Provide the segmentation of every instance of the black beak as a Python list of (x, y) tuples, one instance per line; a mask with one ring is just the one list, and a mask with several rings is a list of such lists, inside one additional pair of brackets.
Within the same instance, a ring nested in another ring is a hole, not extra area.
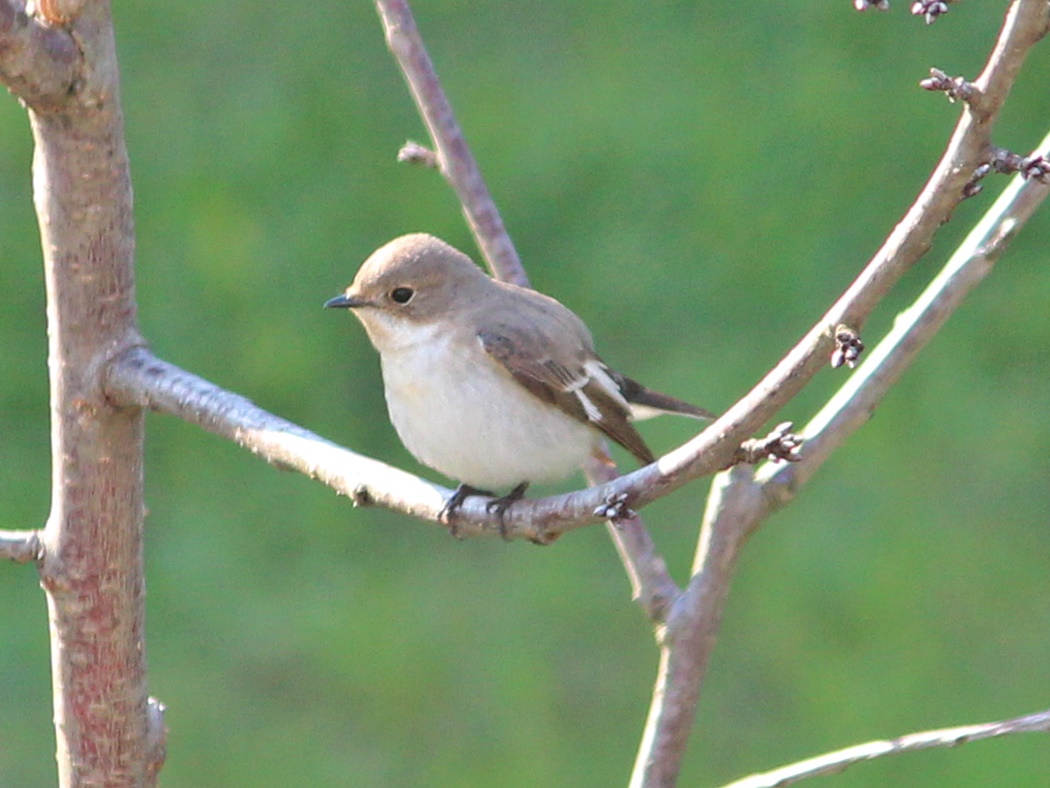
[(323, 308), (354, 308), (364, 306), (367, 302), (358, 298), (350, 297), (343, 293), (325, 302)]

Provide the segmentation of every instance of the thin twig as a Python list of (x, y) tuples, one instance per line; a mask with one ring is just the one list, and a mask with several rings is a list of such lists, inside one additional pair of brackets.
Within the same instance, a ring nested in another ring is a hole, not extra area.
[[(835, 449), (870, 418), (870, 414), (921, 349), (930, 340), (973, 287), (987, 275), (1005, 247), (1050, 190), (1047, 185), (1018, 177), (985, 215), (915, 304), (903, 314), (854, 374), (801, 432), (806, 436), (805, 452), (800, 463), (766, 463), (754, 473), (741, 465), (715, 477), (705, 513), (692, 579), (667, 624), (676, 634), (662, 656), (659, 686), (693, 685), (697, 693), (713, 648), (737, 556), (748, 536), (770, 514), (788, 503)], [(680, 742), (676, 737), (657, 735), (659, 724), (678, 733), (693, 723), (681, 707), (668, 710), (668, 691), (663, 690), (651, 708), (647, 736), (653, 741), (646, 753), (646, 763), (662, 765), (673, 763), (673, 747)], [(1050, 135), (1040, 147), (1050, 146)]]
[(39, 560), (41, 552), (40, 535), (38, 531), (0, 531), (0, 558), (22, 563)]
[[(637, 513), (631, 512), (628, 516), (610, 521), (606, 527), (623, 564), (632, 588), (632, 596), (653, 623), (662, 623), (681, 590), (670, 576), (665, 559), (656, 548), (654, 541)], [(611, 459), (595, 457), (584, 468), (588, 483), (593, 486), (614, 481), (618, 476), (618, 472)]]
[[(492, 271), (497, 278), (524, 286), (529, 284), (526, 273), (443, 90), (426, 50), (409, 6), (399, 0), (376, 0), (391, 50), (399, 63), (436, 147), (441, 171), (459, 198), (474, 235)], [(632, 585), (633, 597), (653, 621), (660, 621), (679, 592), (640, 517), (635, 515), (609, 523), (610, 533)], [(591, 486), (611, 481), (620, 475), (608, 455), (588, 464), (584, 472)], [(427, 161), (432, 152), (421, 153), (422, 147), (409, 142), (399, 155), (415, 155)]]
[(913, 733), (893, 739), (873, 741), (829, 753), (785, 766), (769, 772), (754, 775), (726, 784), (721, 788), (779, 788), (813, 777), (837, 773), (855, 764), (884, 756), (937, 748), (947, 748), (974, 741), (1021, 733), (1050, 733), (1050, 710), (1001, 721)]
[(463, 208), (464, 214), (486, 261), (496, 278), (524, 286), (528, 285), (527, 276), (471, 151), (458, 124), (421, 38), (407, 0), (376, 0), (377, 10), (382, 20), (388, 45), (399, 64), (421, 115), (425, 122), (438, 155), (440, 170), (454, 190)]

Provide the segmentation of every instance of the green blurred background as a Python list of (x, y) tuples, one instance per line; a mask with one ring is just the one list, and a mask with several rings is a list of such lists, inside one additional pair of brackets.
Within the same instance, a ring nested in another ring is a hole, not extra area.
[[(608, 361), (644, 382), (717, 410), (727, 407), (767, 370), (851, 280), (908, 206), (938, 157), (959, 110), (916, 86), (931, 65), (974, 76), (998, 29), (1005, 3), (963, 3), (930, 29), (897, 2), (892, 14), (860, 13), (839, 2), (495, 3), (417, 1), (417, 21), (534, 283), (586, 317)], [(169, 706), (165, 786), (605, 786), (625, 784), (644, 719), (658, 654), (604, 529), (583, 529), (544, 549), (496, 540), (453, 541), (443, 529), (381, 511), (356, 510), (321, 485), (274, 469), (228, 443), (168, 417), (150, 416), (147, 443), (149, 689)], [(1049, 218), (1044, 210), (881, 406), (875, 417), (744, 551), (681, 782), (702, 786), (878, 736), (1022, 714), (1050, 706), (1050, 429)], [(399, 233), (425, 229), (477, 255), (452, 193), (435, 173), (394, 163), (401, 142), (426, 137), (369, 3), (184, 2), (163, 5), (117, 3), (116, 19), (136, 201), (140, 325), (159, 355), (353, 449), (420, 472), (386, 421), (376, 359), (358, 325), (319, 306), (342, 288), (368, 252)], [(23, 109), (6, 98), (0, 117), (0, 528), (41, 527), (48, 513), (49, 469), (44, 292), (30, 186), (31, 141)], [(0, 565), (0, 786), (54, 785), (46, 609), (33, 569)], [(835, 785), (1045, 785), (1050, 768), (1047, 739), (1029, 736), (865, 764), (833, 779)], [(686, 578), (706, 487), (699, 483), (647, 509), (647, 520), (677, 579)], [(1026, 153), (1046, 132), (1047, 44), (1024, 71), (997, 133), (998, 143)], [(870, 322), (864, 338), (872, 345), (1001, 189), (1001, 178), (959, 209), (934, 248)], [(783, 414), (802, 424), (849, 373), (825, 371)], [(691, 436), (692, 424), (668, 418), (642, 427), (653, 448), (664, 451)]]

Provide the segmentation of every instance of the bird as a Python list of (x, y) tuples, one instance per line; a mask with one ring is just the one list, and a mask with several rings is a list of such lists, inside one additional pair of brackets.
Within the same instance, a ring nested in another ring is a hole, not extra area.
[[(591, 333), (579, 317), (555, 299), (534, 290), (493, 279), (462, 252), (431, 234), (413, 233), (389, 241), (366, 259), (345, 291), (324, 303), (325, 308), (346, 308), (356, 316), (379, 355), (389, 417), (403, 445), (420, 462), (459, 483), (438, 517), (447, 522), (470, 495), (492, 496), (485, 508), (501, 517), (532, 483), (568, 477), (606, 437), (621, 445), (645, 466), (655, 457), (631, 421), (667, 412), (710, 421), (713, 413), (648, 388), (607, 366), (596, 353)], [(509, 493), (497, 498), (493, 491), (513, 486)]]

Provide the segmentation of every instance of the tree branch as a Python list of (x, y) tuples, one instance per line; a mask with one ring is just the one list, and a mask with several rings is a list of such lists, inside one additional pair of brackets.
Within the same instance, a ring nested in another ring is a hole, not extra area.
[(100, 370), (111, 355), (140, 342), (135, 319), (134, 282), (134, 238), (130, 179), (119, 97), (119, 80), (109, 3), (104, 0), (46, 0), (38, 9), (53, 25), (29, 15), (18, 0), (0, 0), (0, 79), (27, 105), (34, 138), (33, 186), (45, 264), (52, 427), (53, 499), (47, 527), (38, 535), (5, 537), (5, 554), (23, 560), (36, 559), (49, 608), (59, 784), (152, 785), (160, 765), (157, 732), (148, 710), (144, 637), (143, 517), (142, 474), (143, 418), (139, 409), (113, 410), (101, 392)]
[[(892, 328), (849, 379), (805, 427), (806, 451), (802, 461), (789, 467), (766, 464), (756, 471), (755, 480), (762, 488), (765, 507), (762, 517), (787, 503), (836, 449), (869, 419), (877, 406), (918, 354), (940, 329), (969, 293), (989, 274), (1010, 243), (1050, 193), (1050, 184), (1018, 175), (1014, 178), (956, 250), (943, 268), (911, 306), (897, 317)], [(1039, 145), (1036, 155), (1050, 156), (1050, 137), (1049, 133)]]
[[(736, 559), (747, 537), (773, 512), (789, 503), (808, 479), (848, 437), (868, 420), (876, 405), (976, 284), (985, 277), (1011, 240), (1050, 191), (1050, 185), (1017, 177), (990, 209), (912, 307), (905, 312), (847, 382), (803, 430), (807, 446), (799, 463), (765, 463), (752, 473), (752, 469), (740, 465), (715, 477), (709, 497), (691, 581), (668, 620), (669, 638), (674, 645), (664, 649), (655, 697), (646, 731), (646, 762), (635, 767), (653, 771), (661, 764), (673, 763), (674, 749), (685, 744), (680, 735), (691, 727), (692, 718), (683, 715), (683, 704), (695, 703), (715, 642)], [(671, 686), (682, 696), (680, 706), (671, 706)], [(1050, 134), (1040, 147), (1050, 149)], [(662, 727), (670, 732), (662, 737), (656, 733)]]
[[(248, 400), (155, 357), (143, 347), (135, 347), (113, 360), (106, 370), (106, 390), (111, 402), (121, 407), (136, 406), (170, 414), (229, 439), (280, 468), (296, 470), (351, 498), (355, 505), (378, 505), (436, 522), (437, 516), (451, 491), (380, 462), (340, 447), (303, 428), (269, 413)], [(487, 528), (493, 534), (499, 534), (498, 518), (490, 517), (478, 523), (477, 532)]]
[[(660, 667), (645, 730), (631, 782), (632, 786), (665, 786), (676, 782), (694, 717), (700, 689), (715, 641), (736, 558), (744, 541), (770, 512), (788, 501), (798, 486), (846, 435), (823, 444), (805, 428), (807, 444), (799, 467), (768, 464), (759, 469), (763, 479), (776, 478), (778, 483), (759, 484), (748, 469), (736, 468), (716, 478), (705, 512), (692, 579), (671, 612), (661, 650)], [(1050, 18), (1046, 0), (1018, 0), (1009, 10), (994, 51), (977, 83), (980, 87), (981, 120), (966, 105), (941, 162), (913, 205), (860, 276), (813, 330), (760, 385), (797, 385), (797, 379), (811, 375), (813, 366), (822, 360), (813, 351), (822, 345), (831, 349), (830, 337), (841, 324), (859, 329), (875, 304), (909, 266), (928, 250), (937, 227), (950, 217), (970, 177), (990, 150), (990, 130), (1025, 56), (1042, 35)], [(1019, 226), (1017, 215), (1003, 223), (998, 245), (979, 226), (976, 244), (985, 244), (983, 259), (993, 261)], [(1043, 194), (1045, 188), (1032, 182), (1028, 195)], [(707, 432), (737, 412), (742, 403), (737, 404)], [(902, 371), (919, 346), (899, 360)], [(948, 311), (929, 330), (931, 336), (944, 321)], [(1029, 211), (1035, 207), (1030, 196), (1024, 203)], [(968, 286), (956, 294), (960, 301)], [(886, 388), (897, 378), (885, 380)]]
[[(491, 271), (498, 279), (529, 287), (528, 277), (463, 134), (427, 53), (407, 0), (377, 0), (377, 6), (391, 51), (397, 60), (438, 153), (437, 165), (459, 199), (468, 222)], [(609, 532), (631, 582), (633, 597), (653, 621), (661, 620), (672, 600), (679, 592), (640, 517), (633, 515), (609, 524)], [(606, 452), (603, 457), (594, 459), (584, 470), (590, 486), (614, 480), (620, 474)], [(410, 142), (399, 152), (399, 160), (417, 160), (431, 165), (432, 152)]]
[[(608, 520), (607, 529), (627, 573), (632, 589), (632, 599), (640, 605), (652, 622), (661, 624), (665, 619), (668, 611), (681, 592), (669, 574), (665, 560), (656, 548), (654, 541), (637, 513), (630, 511), (620, 518)], [(616, 466), (607, 456), (593, 457), (584, 469), (589, 486), (613, 482), (619, 475)]]
[[(518, 502), (505, 513), (503, 523), (507, 536), (547, 539), (571, 529), (602, 520), (596, 513), (614, 499), (624, 499), (631, 508), (640, 508), (694, 480), (732, 464), (741, 442), (754, 433), (803, 387), (826, 362), (832, 350), (834, 328), (843, 323), (859, 326), (905, 271), (929, 249), (936, 229), (947, 220), (960, 198), (962, 188), (986, 144), (989, 124), (975, 125), (969, 113), (964, 113), (947, 152), (912, 208), (857, 279), (799, 343), (749, 393), (699, 435), (652, 464), (598, 486), (553, 497)], [(253, 450), (275, 461), (308, 469), (315, 478), (338, 480), (338, 490), (407, 514), (435, 520), (440, 508), (434, 496), (448, 491), (398, 471), (403, 489), (391, 484), (390, 466), (350, 453), (362, 462), (351, 464), (362, 472), (354, 478), (326, 464), (327, 449), (318, 456), (308, 444), (316, 440), (328, 448), (333, 445), (285, 421), (299, 433), (295, 441), (277, 444), (264, 440), (253, 443)], [(108, 393), (117, 404), (147, 404), (232, 436), (241, 428), (236, 407), (229, 411), (225, 397), (237, 397), (224, 391), (202, 407), (216, 409), (213, 426), (206, 426), (206, 414), (170, 396), (172, 387), (191, 378), (217, 392), (223, 391), (162, 361), (152, 375), (143, 375), (141, 351), (116, 359), (110, 370)], [(457, 531), (464, 536), (499, 532), (498, 517), (485, 511), (483, 500), (471, 497), (458, 512)], [(1019, 0), (1021, 5), (1045, 7), (1036, 0)]]
[(726, 784), (722, 788), (780, 788), (808, 778), (838, 773), (855, 764), (880, 757), (935, 748), (945, 748), (980, 740), (1021, 733), (1050, 733), (1050, 711), (1044, 711), (1003, 721), (956, 727), (908, 734), (894, 739), (872, 741), (812, 758), (768, 772), (754, 775)]
[(40, 531), (0, 531), (0, 559), (6, 559), (21, 563), (39, 560), (41, 554), (40, 537)]
[(469, 225), (492, 272), (499, 279), (528, 287), (528, 280), (520, 260), (452, 110), (421, 38), (407, 0), (376, 0), (376, 7), (382, 21), (388, 46), (398, 62), (436, 149), (440, 170), (457, 195)]
[(62, 106), (77, 83), (83, 66), (81, 54), (69, 31), (43, 24), (36, 18), (26, 14), (25, 3), (20, 0), (0, 0), (0, 81), (29, 106), (39, 110)]

